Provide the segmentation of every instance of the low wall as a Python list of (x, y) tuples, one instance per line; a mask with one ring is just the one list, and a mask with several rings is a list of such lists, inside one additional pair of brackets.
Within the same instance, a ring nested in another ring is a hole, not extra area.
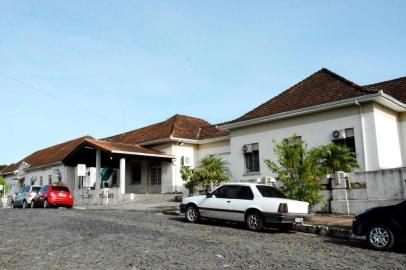
[(320, 191), (327, 200), (322, 204), (316, 207), (315, 210), (340, 214), (347, 214), (347, 204), (346, 195), (348, 199), (348, 206), (350, 214), (355, 214), (361, 210), (367, 208), (396, 204), (406, 199), (406, 168), (397, 168), (384, 170), (363, 172), (358, 172), (350, 174), (350, 179), (351, 183), (356, 183), (352, 186), (361, 186), (361, 188), (349, 188), (345, 186), (333, 186), (333, 190)]

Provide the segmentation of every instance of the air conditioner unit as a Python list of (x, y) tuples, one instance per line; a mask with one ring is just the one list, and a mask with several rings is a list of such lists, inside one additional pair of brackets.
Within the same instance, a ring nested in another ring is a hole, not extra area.
[(345, 130), (336, 130), (332, 132), (332, 138), (335, 139), (342, 139), (346, 138), (345, 134)]
[(243, 153), (251, 153), (253, 152), (253, 148), (252, 144), (248, 144), (244, 145), (242, 149)]
[(181, 158), (181, 165), (184, 166), (191, 166), (191, 161), (189, 157), (183, 156)]
[(265, 176), (265, 184), (272, 184), (276, 183), (276, 179), (274, 177), (270, 176)]

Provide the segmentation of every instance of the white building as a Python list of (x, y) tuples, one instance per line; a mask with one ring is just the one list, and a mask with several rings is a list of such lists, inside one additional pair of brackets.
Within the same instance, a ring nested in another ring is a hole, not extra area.
[[(196, 167), (200, 159), (209, 155), (217, 155), (227, 159), (229, 155), (229, 140), (228, 133), (221, 130), (201, 119), (180, 115), (175, 115), (166, 121), (100, 140), (87, 136), (59, 144), (36, 152), (2, 170), (2, 174), (12, 187), (10, 193), (17, 192), (23, 185), (44, 185), (60, 181), (66, 184), (80, 196), (88, 198), (90, 192), (98, 198), (99, 190), (103, 187), (110, 187), (110, 194), (115, 194), (116, 198), (125, 199), (129, 194), (144, 193), (170, 193), (183, 191), (183, 183), (180, 172), (182, 166)], [(85, 177), (79, 177), (77, 171), (78, 164), (86, 164), (87, 172)], [(92, 193), (89, 188), (96, 189)]]
[[(355, 212), (361, 207), (388, 203), (398, 200), (406, 199), (406, 188), (405, 184), (406, 174), (406, 145), (406, 77), (381, 83), (365, 86), (357, 85), (326, 69), (322, 69), (275, 97), (235, 120), (222, 124), (221, 129), (230, 131), (230, 157), (232, 174), (234, 179), (249, 181), (268, 178), (274, 176), (265, 164), (264, 159), (278, 160), (273, 151), (274, 145), (273, 141), (280, 142), (284, 139), (295, 134), (307, 143), (308, 147), (314, 147), (328, 144), (333, 142), (345, 144), (353, 150), (357, 157), (360, 167), (357, 173), (352, 176), (353, 180), (367, 187), (362, 190), (348, 191), (352, 202), (350, 212)], [(333, 211), (342, 212), (343, 200), (342, 190), (326, 194), (326, 200), (333, 200), (331, 207)]]
[[(406, 128), (406, 77), (366, 86), (360, 86), (326, 69), (322, 69), (309, 77), (235, 120), (215, 126), (201, 119), (180, 115), (175, 115), (165, 121), (122, 134), (99, 140), (88, 136), (38, 151), (3, 170), (2, 175), (17, 188), (25, 184), (43, 184), (60, 179), (73, 189), (83, 191), (82, 187), (95, 186), (96, 190), (106, 184), (122, 195), (134, 193), (164, 193), (182, 191), (184, 188), (180, 173), (181, 166), (196, 166), (203, 157), (211, 155), (220, 156), (229, 162), (233, 180), (246, 181), (262, 181), (274, 176), (263, 160), (268, 159), (276, 161), (273, 140), (278, 142), (295, 134), (307, 143), (308, 147), (320, 146), (334, 142), (344, 144), (351, 148), (357, 156), (360, 168), (353, 177), (364, 189), (349, 191), (348, 195), (352, 201), (352, 212), (366, 205), (373, 205), (406, 199)], [(325, 195), (327, 200), (332, 200), (331, 209), (337, 208), (339, 213), (342, 206), (342, 193), (332, 191)], [(89, 172), (83, 183), (76, 174), (77, 164), (86, 164)]]

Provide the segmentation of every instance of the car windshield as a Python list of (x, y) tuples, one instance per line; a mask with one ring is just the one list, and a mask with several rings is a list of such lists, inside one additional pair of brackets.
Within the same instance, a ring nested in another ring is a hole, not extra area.
[(282, 198), (286, 198), (286, 197), (281, 191), (274, 187), (263, 185), (257, 185), (256, 187), (263, 197), (267, 197)]
[(52, 189), (53, 190), (67, 192), (69, 192), (69, 189), (67, 187), (63, 186), (53, 186)]
[(39, 193), (37, 192), (42, 188), (40, 187), (33, 187), (32, 189), (32, 193), (33, 192)]

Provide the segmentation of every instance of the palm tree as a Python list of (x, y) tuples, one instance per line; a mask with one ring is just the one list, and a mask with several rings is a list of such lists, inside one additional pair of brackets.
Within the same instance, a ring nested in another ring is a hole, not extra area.
[(326, 170), (326, 174), (331, 174), (337, 171), (343, 171), (348, 173), (359, 167), (357, 161), (356, 156), (349, 148), (345, 146), (332, 143), (328, 145), (321, 147), (322, 162), (322, 166)]

